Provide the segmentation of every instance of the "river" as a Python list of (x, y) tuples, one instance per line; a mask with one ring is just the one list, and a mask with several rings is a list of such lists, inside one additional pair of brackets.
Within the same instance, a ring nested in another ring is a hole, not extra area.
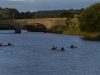
[[(22, 31), (22, 34), (13, 34), (14, 31), (10, 31), (4, 30), (6, 31), (0, 31), (0, 41), (2, 44), (6, 44), (9, 42), (13, 44), (15, 46), (10, 46), (0, 47), (0, 75), (100, 75), (100, 42), (92, 41), (88, 41), (80, 39), (80, 36), (76, 36), (57, 34), (44, 33), (36, 32), (32, 32)], [(59, 50), (62, 46), (63, 47), (67, 50), (64, 51), (52, 50), (51, 49), (53, 45), (57, 46)], [(72, 44), (78, 47), (79, 48), (74, 48), (72, 49), (68, 47)]]

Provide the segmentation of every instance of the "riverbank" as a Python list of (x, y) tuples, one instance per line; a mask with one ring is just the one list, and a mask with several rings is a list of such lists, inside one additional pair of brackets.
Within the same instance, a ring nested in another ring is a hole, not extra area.
[(76, 30), (71, 30), (65, 31), (67, 30), (63, 31), (64, 30), (56, 31), (56, 30), (49, 32), (52, 33), (60, 34), (71, 35), (75, 35), (84, 36), (81, 38), (85, 40), (96, 41), (100, 41), (100, 33), (98, 32), (82, 32), (78, 29)]
[(100, 41), (100, 33), (91, 33), (89, 34), (84, 36), (83, 39), (87, 40), (96, 41)]
[(67, 32), (63, 34), (71, 35), (75, 35), (84, 36), (81, 38), (85, 40), (96, 41), (100, 41), (100, 33), (98, 33), (94, 32), (96, 33), (92, 32), (88, 33), (90, 32), (83, 32), (78, 31), (74, 32)]

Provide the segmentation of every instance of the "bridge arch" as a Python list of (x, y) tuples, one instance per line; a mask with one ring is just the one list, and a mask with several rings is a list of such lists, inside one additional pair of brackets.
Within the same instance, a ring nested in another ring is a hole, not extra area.
[(24, 27), (22, 27), (28, 31), (35, 32), (46, 32), (47, 28), (44, 24), (39, 23), (36, 23), (32, 24), (24, 25)]

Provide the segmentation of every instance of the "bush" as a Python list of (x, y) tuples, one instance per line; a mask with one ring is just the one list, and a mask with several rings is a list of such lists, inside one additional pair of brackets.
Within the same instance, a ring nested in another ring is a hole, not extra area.
[(100, 30), (100, 3), (96, 3), (87, 8), (83, 10), (83, 12), (81, 14), (79, 20), (80, 18), (80, 29), (81, 31), (90, 32), (99, 32)]

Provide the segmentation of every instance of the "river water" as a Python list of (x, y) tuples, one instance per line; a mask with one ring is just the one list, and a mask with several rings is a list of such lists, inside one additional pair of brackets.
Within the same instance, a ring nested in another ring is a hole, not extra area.
[[(15, 46), (10, 46), (0, 47), (0, 75), (100, 75), (100, 42), (92, 41), (86, 41), (79, 38), (81, 37), (77, 36), (73, 36), (58, 34), (42, 33), (36, 32), (32, 32), (22, 31), (22, 34), (13, 34), (14, 31), (0, 31), (0, 42), (4, 44), (6, 44), (9, 42), (13, 44)], [(53, 45), (57, 46), (59, 50), (62, 46), (67, 50), (63, 51), (53, 50), (55, 51), (51, 50), (51, 49)], [(68, 47), (72, 44), (73, 44), (79, 48), (72, 49)]]

